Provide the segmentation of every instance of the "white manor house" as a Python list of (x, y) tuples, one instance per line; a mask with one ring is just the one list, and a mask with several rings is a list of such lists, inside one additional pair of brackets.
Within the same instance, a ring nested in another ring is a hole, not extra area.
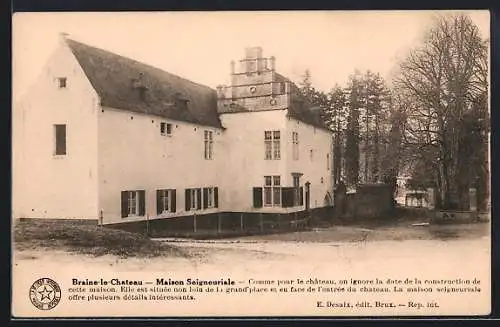
[(294, 214), (332, 206), (332, 132), (322, 124), (318, 112), (301, 96), (297, 85), (275, 71), (275, 57), (264, 57), (260, 47), (247, 48), (243, 59), (231, 63), (230, 86), (220, 86), (215, 90), (131, 59), (61, 36), (61, 43), (35, 82), (14, 109), (13, 116), (13, 214), (15, 218), (92, 219), (108, 225), (160, 220), (172, 220), (195, 215), (200, 218), (216, 214)]

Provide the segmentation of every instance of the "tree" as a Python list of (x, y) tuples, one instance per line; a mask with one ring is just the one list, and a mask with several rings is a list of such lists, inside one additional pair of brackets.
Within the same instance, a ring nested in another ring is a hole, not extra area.
[(346, 184), (351, 187), (355, 187), (359, 181), (359, 163), (360, 155), (359, 150), (360, 128), (359, 120), (360, 114), (362, 90), (362, 86), (360, 73), (357, 70), (349, 79), (349, 84), (346, 90), (347, 103), (348, 107), (348, 111), (346, 131), (345, 163)]
[(333, 168), (334, 185), (338, 185), (342, 179), (342, 168), (343, 146), (344, 142), (343, 141), (346, 129), (348, 108), (347, 107), (347, 100), (343, 89), (337, 84), (333, 88), (328, 95), (330, 104), (329, 110), (326, 114), (326, 120), (330, 128), (334, 131)]
[[(407, 99), (407, 121), (404, 140), (407, 150), (413, 158), (423, 162), (424, 166), (432, 168), (434, 180), (438, 190), (439, 200), (438, 205), (446, 209), (467, 209), (468, 189), (474, 178), (468, 173), (472, 170), (482, 170), (472, 158), (480, 157), (483, 146), (471, 146), (471, 142), (478, 141), (484, 143), (484, 139), (467, 137), (478, 121), (487, 121), (486, 103), (482, 100), (487, 93), (487, 43), (481, 37), (478, 29), (469, 17), (462, 14), (450, 16), (439, 16), (427, 33), (421, 46), (413, 50), (400, 66), (401, 72), (395, 83), (400, 96)], [(477, 106), (483, 106), (481, 111)]]

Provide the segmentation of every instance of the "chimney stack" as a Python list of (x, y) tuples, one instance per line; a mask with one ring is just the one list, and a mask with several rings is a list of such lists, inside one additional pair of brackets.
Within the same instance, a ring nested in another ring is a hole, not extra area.
[(275, 69), (275, 58), (276, 57), (272, 56), (270, 58), (270, 68), (273, 72)]

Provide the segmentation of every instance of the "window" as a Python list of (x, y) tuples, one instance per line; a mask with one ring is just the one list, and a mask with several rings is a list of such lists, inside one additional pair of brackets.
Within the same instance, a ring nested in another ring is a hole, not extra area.
[(160, 189), (162, 190), (157, 190), (157, 214), (160, 214), (168, 212), (176, 212), (176, 190), (174, 189)]
[(138, 215), (138, 209), (137, 200), (138, 196), (137, 192), (129, 192), (128, 195), (128, 215)]
[(121, 191), (121, 199), (122, 209), (121, 207), (122, 218), (126, 217), (135, 216), (145, 216), (145, 190), (133, 190), (131, 191)]
[(194, 210), (198, 209), (198, 203), (200, 202), (198, 199), (198, 195), (201, 190), (199, 189), (191, 189), (190, 192), (190, 210)]
[(266, 131), (264, 132), (265, 152), (265, 159), (268, 160), (279, 160), (280, 158), (280, 131)]
[(66, 155), (66, 125), (62, 124), (63, 125), (54, 125), (55, 137), (55, 155)]
[(204, 151), (205, 159), (210, 160), (213, 158), (213, 132), (211, 131), (204, 131), (204, 146), (205, 150)]
[(217, 208), (218, 206), (218, 188), (216, 187), (209, 187), (203, 189), (203, 207), (204, 209), (211, 208)]
[(61, 90), (61, 88), (66, 88), (67, 84), (67, 78), (65, 77), (61, 77), (57, 79), (58, 81), (58, 86)]
[(209, 187), (207, 188), (200, 188), (186, 189), (185, 196), (185, 207), (186, 211), (195, 210), (205, 209), (210, 208), (218, 208), (218, 187)]
[(281, 206), (281, 185), (280, 176), (264, 176), (264, 206)]
[(162, 122), (160, 124), (160, 129), (161, 135), (171, 135), (172, 133), (172, 124), (168, 123)]
[(329, 154), (326, 154), (327, 168), (327, 170), (330, 170), (330, 158)]
[(296, 206), (300, 205), (301, 200), (299, 199), (301, 198), (300, 193), (300, 175), (298, 174), (294, 174), (293, 177), (294, 198), (294, 205)]
[(293, 156), (293, 160), (298, 160), (299, 158), (299, 143), (298, 132), (292, 132), (292, 146)]

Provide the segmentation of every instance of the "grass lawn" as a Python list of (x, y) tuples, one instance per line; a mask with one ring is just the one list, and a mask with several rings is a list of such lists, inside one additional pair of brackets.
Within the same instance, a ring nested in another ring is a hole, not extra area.
[(111, 229), (87, 223), (67, 221), (49, 221), (30, 219), (31, 220), (16, 221), (14, 225), (13, 240), (15, 249), (19, 251), (32, 250), (42, 250), (49, 249), (88, 254), (96, 256), (108, 255), (115, 255), (121, 257), (145, 257), (178, 256), (187, 257), (186, 253), (176, 246), (152, 240), (142, 235), (119, 230)]

